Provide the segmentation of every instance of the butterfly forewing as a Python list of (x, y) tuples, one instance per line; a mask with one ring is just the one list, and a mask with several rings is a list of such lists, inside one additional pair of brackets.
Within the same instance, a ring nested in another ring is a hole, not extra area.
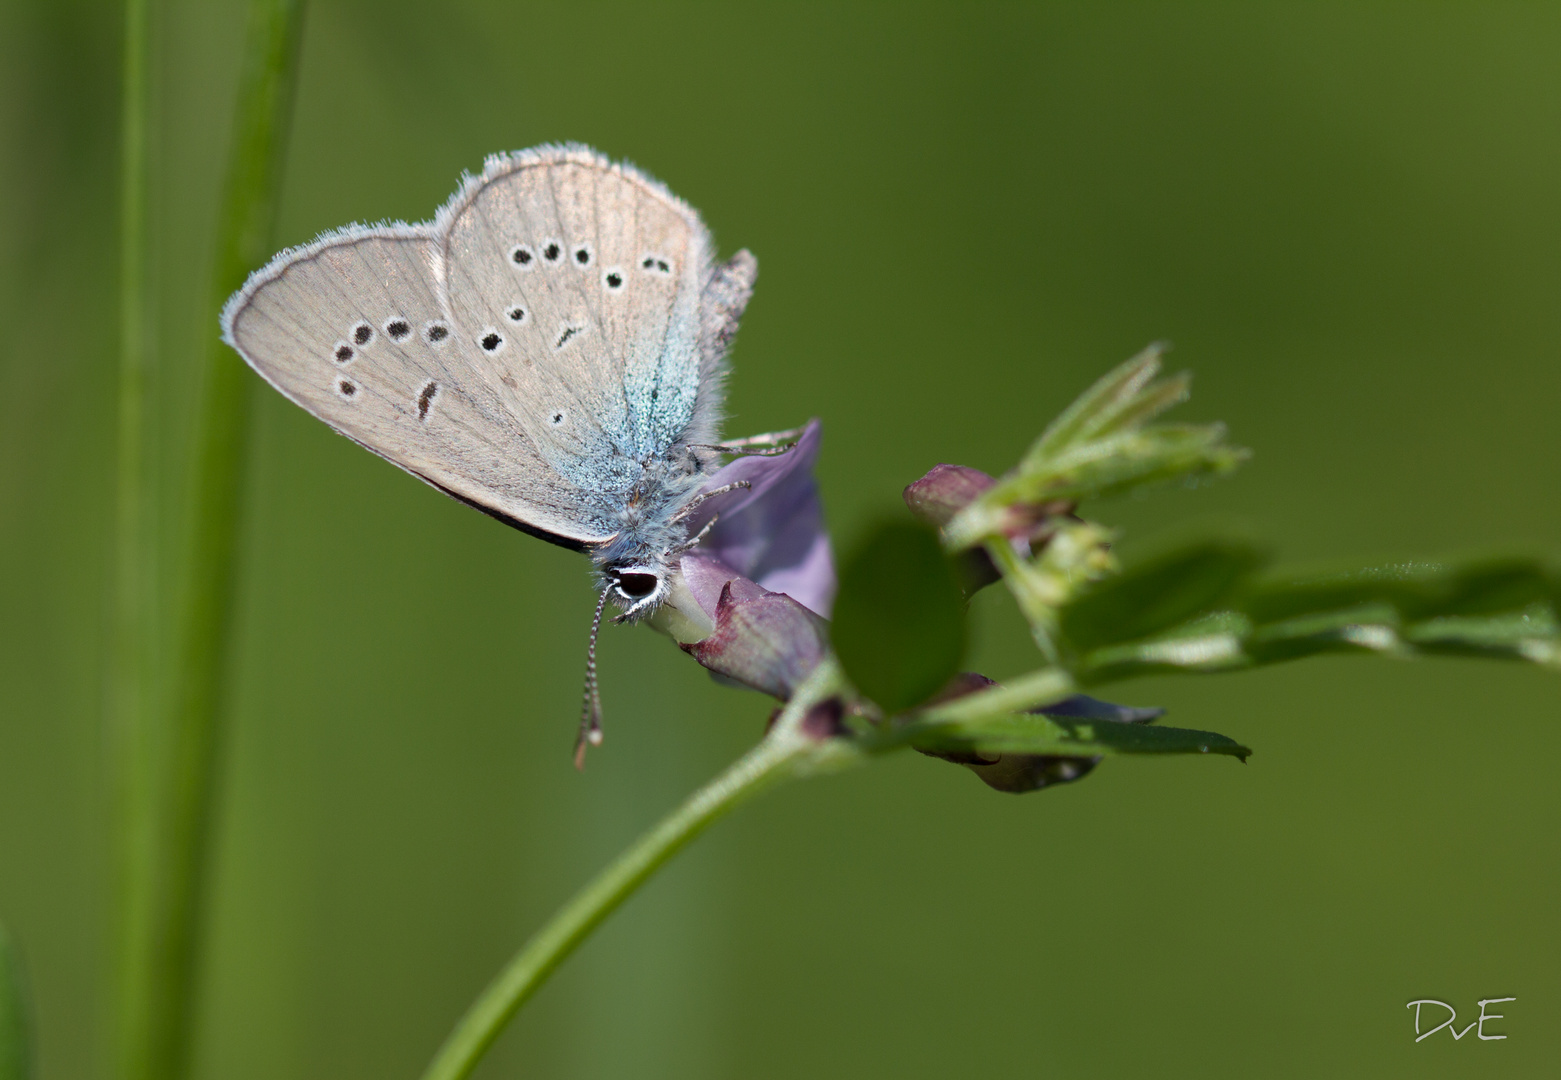
[(508, 405), (499, 398), (476, 355), (480, 347), (464, 339), (438, 301), (434, 269), (440, 258), (436, 239), (413, 232), (359, 230), (314, 244), (254, 279), (229, 307), (225, 320), (231, 342), (259, 373), (288, 397), (347, 436), (433, 484), (482, 507), (574, 544), (599, 542), (614, 532), (614, 522), (601, 518), (592, 501), (547, 464)]

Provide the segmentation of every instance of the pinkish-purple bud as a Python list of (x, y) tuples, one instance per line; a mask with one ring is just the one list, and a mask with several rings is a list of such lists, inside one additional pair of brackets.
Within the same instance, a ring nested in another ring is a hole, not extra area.
[[(970, 467), (940, 463), (921, 478), (905, 488), (903, 494), (906, 504), (915, 516), (942, 529), (963, 509), (988, 491), (997, 481), (988, 474)], [(1072, 517), (1074, 503), (1052, 501), (1041, 503), (1013, 503), (1002, 508), (998, 529), (1026, 557), (1045, 544), (1055, 531), (1058, 517)], [(962, 552), (960, 558), (967, 596), (1000, 579), (1001, 575), (985, 550), (978, 546)]]
[(843, 722), (844, 706), (840, 698), (834, 697), (813, 705), (803, 717), (800, 723), (800, 730), (805, 736), (819, 742), (845, 734), (846, 729)]
[(989, 475), (974, 468), (948, 464), (938, 464), (921, 478), (905, 488), (903, 494), (906, 504), (917, 517), (940, 528), (945, 525), (961, 510), (991, 487), (996, 481)]
[[(974, 468), (940, 463), (921, 478), (904, 489), (903, 497), (910, 511), (920, 519), (941, 529), (963, 508), (982, 494), (996, 482), (991, 476)], [(978, 548), (960, 553), (958, 557), (964, 591), (969, 596), (1000, 579), (1001, 575), (985, 551)]]
[(722, 584), (714, 609), (715, 631), (700, 641), (679, 646), (712, 672), (785, 700), (814, 669), (827, 651), (827, 623), (786, 594), (769, 592), (745, 578), (735, 576)]

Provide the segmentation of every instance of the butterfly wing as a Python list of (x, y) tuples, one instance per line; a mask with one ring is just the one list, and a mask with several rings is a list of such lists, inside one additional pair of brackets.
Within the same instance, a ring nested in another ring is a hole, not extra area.
[(595, 546), (613, 537), (642, 462), (679, 443), (714, 439), (724, 351), (751, 291), (756, 265), (745, 251), (722, 267), (710, 267), (710, 237), (695, 212), (654, 182), (583, 147), (554, 147), (493, 158), (428, 225), (346, 230), (279, 257), (232, 298), (222, 320), (226, 338), (260, 374), (296, 403), (361, 444), (463, 501), (569, 547)]
[(744, 251), (723, 267), (711, 267), (711, 238), (696, 212), (653, 180), (582, 147), (560, 147), (491, 158), (482, 176), (454, 199), (442, 217), (453, 316), (466, 325), (486, 327), (510, 405), (556, 470), (587, 490), (623, 496), (639, 475), (639, 464), (682, 442), (714, 440), (726, 343), (751, 290), (757, 263)]
[(599, 519), (581, 493), (550, 468), (488, 379), (476, 344), (454, 324), (439, 296), (439, 244), (425, 229), (350, 229), (283, 256), (257, 275), (230, 302), (223, 318), (226, 339), (277, 390), (340, 432), (428, 482), (487, 511), (577, 548), (602, 541), (614, 532), (613, 522)]

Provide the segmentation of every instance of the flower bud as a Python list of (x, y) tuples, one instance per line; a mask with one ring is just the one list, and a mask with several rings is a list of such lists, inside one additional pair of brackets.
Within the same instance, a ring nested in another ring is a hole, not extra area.
[(736, 577), (723, 584), (714, 611), (715, 631), (700, 641), (679, 645), (705, 667), (718, 675), (785, 700), (813, 670), (827, 652), (827, 623), (786, 594), (768, 592), (746, 578)]
[[(903, 497), (909, 509), (920, 519), (943, 529), (967, 506), (987, 492), (997, 482), (990, 475), (970, 467), (939, 463), (921, 478), (904, 489)], [(1023, 557), (1027, 557), (1046, 543), (1056, 531), (1059, 517), (1073, 518), (1074, 503), (1055, 501), (1038, 503), (1016, 503), (994, 510), (997, 531), (1006, 536)], [(1002, 577), (985, 549), (978, 546), (961, 551), (959, 558), (964, 589), (967, 597)]]
[(982, 494), (996, 482), (990, 475), (974, 468), (948, 464), (940, 464), (933, 467), (927, 474), (904, 489), (903, 497), (910, 510), (920, 519), (941, 528), (967, 505)]

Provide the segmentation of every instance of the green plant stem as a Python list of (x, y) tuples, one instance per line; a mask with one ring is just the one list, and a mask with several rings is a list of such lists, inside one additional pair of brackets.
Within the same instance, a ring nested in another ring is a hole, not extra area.
[(33, 1056), (28, 998), (20, 957), (4, 924), (0, 922), (0, 1080), (30, 1080), (33, 1070)]
[(215, 796), (221, 707), (228, 655), (247, 435), (249, 377), (240, 360), (216, 340), (217, 314), (227, 297), (269, 254), (296, 81), (304, 11), (303, 0), (252, 0), (208, 311), (211, 343), (197, 418), (189, 517), (191, 533), (182, 564), (185, 574), (164, 752), (158, 772), (155, 848), (137, 853), (150, 863), (151, 900), (127, 934), (141, 946), (124, 987), (124, 1013), (132, 1020), (124, 1035), (121, 1069), (124, 1080), (177, 1080), (188, 1072), (206, 849)]
[(1047, 588), (1043, 578), (1029, 562), (1019, 556), (1005, 538), (1000, 537), (986, 542), (985, 549), (1003, 576), (1003, 581), (1015, 599), (1030, 626), (1032, 637), (1048, 664), (1057, 665), (1060, 660), (1054, 638), (1057, 607), (1064, 598), (1053, 588)]
[(461, 1080), (469, 1075), (508, 1022), (558, 966), (628, 897), (681, 849), (740, 802), (791, 772), (821, 746), (801, 730), (801, 722), (810, 707), (837, 692), (840, 678), (834, 661), (826, 661), (794, 695), (763, 741), (694, 794), (630, 846), (569, 901), (521, 949), (463, 1016), (422, 1076), (424, 1080)]
[(113, 780), (115, 878), (118, 887), (116, 977), (119, 1008), (116, 1030), (122, 1045), (145, 1026), (145, 996), (137, 992), (149, 959), (155, 887), (156, 779), (154, 774), (153, 715), (148, 695), (153, 618), (148, 527), (152, 516), (147, 481), (148, 284), (147, 217), (149, 114), (150, 0), (125, 0), (122, 55), (119, 235), (119, 341), (118, 345), (115, 539), (107, 733)]
[(1059, 701), (1075, 692), (1076, 686), (1068, 673), (1058, 668), (1045, 668), (1011, 679), (1004, 683), (926, 709), (919, 718), (923, 723), (931, 725), (968, 722), (991, 717), (1022, 712)]

